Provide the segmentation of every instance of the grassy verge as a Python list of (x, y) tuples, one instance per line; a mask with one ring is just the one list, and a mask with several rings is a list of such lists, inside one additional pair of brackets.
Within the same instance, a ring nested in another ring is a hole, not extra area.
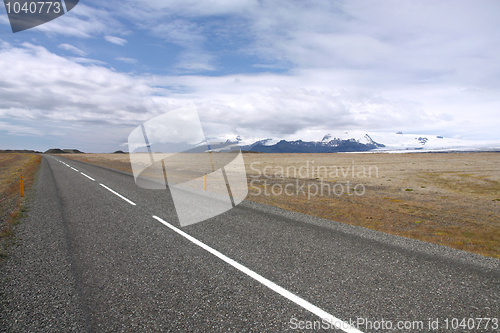
[(20, 176), (23, 174), (25, 190), (29, 190), (34, 181), (34, 177), (40, 163), (38, 155), (28, 154), (9, 153), (7, 154), (0, 154), (0, 263), (8, 256), (9, 248), (15, 241), (14, 234), (15, 227), (27, 211), (27, 207), (25, 204), (25, 198), (20, 198)]
[[(490, 199), (468, 198), (458, 195), (445, 195), (416, 190), (411, 192), (402, 189), (398, 192), (390, 191), (386, 189), (365, 187), (368, 193), (364, 196), (351, 196), (319, 195), (309, 198), (305, 195), (284, 196), (264, 195), (265, 192), (250, 188), (250, 194), (246, 199), (265, 204), (272, 205), (288, 210), (348, 224), (355, 225), (391, 234), (442, 245), (500, 259), (500, 231), (499, 214), (500, 202)], [(266, 179), (269, 188), (284, 181), (275, 179)], [(307, 180), (299, 183), (305, 184), (305, 188), (316, 183), (312, 180)], [(294, 180), (290, 180), (288, 184), (293, 184)]]

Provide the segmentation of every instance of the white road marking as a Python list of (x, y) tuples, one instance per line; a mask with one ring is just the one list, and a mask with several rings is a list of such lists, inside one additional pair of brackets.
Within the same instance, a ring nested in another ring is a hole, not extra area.
[(82, 172), (80, 172), (82, 175), (93, 181), (95, 181), (95, 179), (89, 176)]
[(116, 192), (110, 188), (101, 183), (100, 184), (101, 186), (105, 188), (109, 191), (121, 198), (129, 203), (134, 206), (136, 206), (136, 204), (130, 200), (120, 194)]
[(237, 269), (279, 294), (307, 310), (318, 316), (323, 320), (328, 322), (333, 327), (335, 327), (347, 333), (364, 333), (349, 324), (339, 319), (307, 301), (281, 287), (278, 285), (246, 267), (205, 244), (197, 239), (170, 224), (157, 216), (152, 217), (185, 238)]
[(79, 170), (73, 167), (70, 167), (71, 169), (77, 172), (79, 172)]

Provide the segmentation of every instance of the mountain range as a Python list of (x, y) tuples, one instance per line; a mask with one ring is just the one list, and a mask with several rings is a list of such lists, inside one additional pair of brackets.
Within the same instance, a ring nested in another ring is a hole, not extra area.
[(277, 139), (273, 138), (260, 139), (244, 138), (238, 137), (230, 139), (226, 137), (226, 141), (237, 142), (243, 151), (267, 153), (323, 153), (346, 152), (439, 152), (462, 151), (500, 151), (500, 141), (484, 141), (447, 138), (440, 135), (408, 134), (400, 132), (392, 133), (351, 131), (333, 134), (320, 135), (316, 132), (300, 133), (296, 136)]
[(325, 135), (321, 141), (309, 141), (297, 140), (293, 141), (281, 140), (274, 144), (269, 145), (268, 143), (273, 141), (270, 139), (260, 140), (250, 145), (242, 146), (241, 150), (266, 153), (322, 153), (345, 152), (352, 152), (369, 151), (378, 148), (383, 148), (385, 145), (372, 140), (368, 134), (364, 137), (368, 142), (361, 142), (353, 138), (348, 139), (332, 138), (331, 135)]

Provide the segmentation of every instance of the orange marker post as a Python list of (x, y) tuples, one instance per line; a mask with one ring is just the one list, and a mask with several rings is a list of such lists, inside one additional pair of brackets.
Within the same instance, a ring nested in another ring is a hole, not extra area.
[(21, 197), (24, 197), (24, 179), (22, 175), (20, 177), (20, 193)]

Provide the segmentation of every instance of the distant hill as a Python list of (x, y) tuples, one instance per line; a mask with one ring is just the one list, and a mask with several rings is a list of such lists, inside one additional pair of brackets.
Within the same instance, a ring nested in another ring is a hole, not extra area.
[(58, 148), (52, 148), (54, 149), (50, 149), (44, 152), (44, 154), (65, 154), (66, 152)]
[(54, 149), (50, 149), (44, 152), (46, 154), (81, 154), (84, 153), (76, 149), (66, 149), (52, 148)]
[(112, 154), (128, 154), (128, 153), (121, 150), (117, 150), (119, 151), (116, 151)]
[(24, 153), (37, 154), (41, 154), (41, 152), (32, 150), (11, 150), (7, 149), (9, 150), (0, 150), (0, 153)]
[(75, 154), (82, 154), (85, 153), (81, 151), (76, 149), (64, 149), (62, 150), (66, 153)]

